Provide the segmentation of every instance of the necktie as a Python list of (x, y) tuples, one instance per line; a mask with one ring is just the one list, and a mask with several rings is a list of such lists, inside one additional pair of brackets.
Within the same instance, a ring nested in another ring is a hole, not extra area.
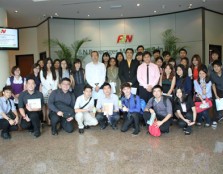
[(149, 65), (147, 65), (147, 84), (149, 84)]

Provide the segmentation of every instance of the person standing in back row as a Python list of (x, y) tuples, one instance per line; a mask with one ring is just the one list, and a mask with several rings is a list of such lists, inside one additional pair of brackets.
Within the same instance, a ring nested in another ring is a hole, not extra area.
[(127, 48), (125, 53), (126, 55), (126, 60), (124, 60), (120, 63), (119, 70), (119, 77), (121, 81), (122, 84), (126, 82), (130, 83), (131, 86), (136, 88), (138, 87), (138, 83), (136, 73), (137, 75), (137, 70), (139, 63), (137, 60), (133, 60), (133, 56), (134, 52), (132, 48)]
[(143, 54), (143, 63), (138, 67), (137, 74), (137, 78), (139, 82), (139, 94), (140, 98), (145, 100), (145, 102), (149, 102), (148, 101), (152, 96), (152, 89), (158, 82), (160, 77), (160, 73), (159, 69), (157, 65), (151, 62), (151, 53), (147, 51), (146, 50)]
[(97, 100), (100, 95), (101, 93), (102, 95), (102, 90), (100, 90), (101, 86), (104, 84), (106, 75), (106, 68), (104, 64), (100, 62), (99, 61), (99, 53), (97, 51), (93, 51), (92, 50), (91, 55), (92, 62), (91, 62), (87, 64), (85, 69), (86, 75), (86, 80), (89, 85), (93, 88), (92, 95), (93, 99)]

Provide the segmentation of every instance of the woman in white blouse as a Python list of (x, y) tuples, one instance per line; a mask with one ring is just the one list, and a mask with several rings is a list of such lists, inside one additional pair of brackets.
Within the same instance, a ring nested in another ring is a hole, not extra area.
[(50, 94), (52, 91), (53, 90), (57, 89), (58, 83), (58, 76), (57, 78), (55, 70), (53, 66), (53, 62), (51, 58), (47, 58), (46, 60), (45, 58), (44, 66), (40, 73), (40, 78), (42, 86), (42, 91), (44, 98), (45, 106), (44, 104), (43, 111), (44, 118), (43, 120), (47, 122), (48, 125), (50, 125), (50, 121), (48, 117), (48, 112), (49, 112), (47, 104), (48, 102), (48, 98)]

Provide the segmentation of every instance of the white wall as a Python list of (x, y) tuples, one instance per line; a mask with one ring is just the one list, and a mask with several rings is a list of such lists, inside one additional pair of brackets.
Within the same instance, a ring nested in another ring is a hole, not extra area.
[[(73, 42), (84, 38), (89, 37), (92, 41), (83, 45), (80, 50), (113, 50), (112, 56), (115, 56), (115, 51), (119, 51), (121, 49), (129, 47), (135, 48), (139, 45), (144, 44), (145, 48), (154, 47), (158, 47), (163, 48), (161, 37), (161, 33), (168, 29), (173, 29), (175, 32), (177, 37), (181, 38), (181, 42), (177, 45), (182, 46), (187, 46), (188, 54), (189, 59), (194, 53), (202, 54), (202, 13), (201, 9), (196, 10), (178, 13), (159, 16), (141, 18), (109, 20), (82, 20), (50, 19), (50, 38), (59, 40), (69, 46)], [(129, 34), (133, 35), (133, 40), (131, 43), (121, 44), (117, 44), (117, 37), (121, 34)], [(51, 50), (51, 58), (57, 58), (55, 52), (58, 48), (54, 46)], [(89, 60), (89, 56), (87, 56), (87, 60)]]
[[(205, 11), (205, 47), (206, 61), (206, 65), (209, 61), (209, 44), (218, 45), (219, 45), (223, 46), (223, 19), (223, 15), (208, 11)], [(223, 52), (223, 47), (222, 48), (222, 54)]]
[(36, 27), (34, 28), (30, 28), (20, 29), (19, 32), (19, 50), (8, 51), (9, 56), (9, 60), (10, 68), (16, 64), (16, 55), (23, 55), (30, 54), (34, 54), (34, 61), (38, 60), (39, 58), (37, 40), (37, 29)]
[[(49, 54), (49, 48), (47, 44), (48, 38), (48, 21), (45, 21), (45, 22), (41, 24), (41, 25), (37, 27), (37, 37), (38, 53), (45, 52), (46, 52), (48, 58)], [(40, 57), (36, 58), (39, 59), (39, 58)]]
[(34, 62), (36, 62), (39, 58), (39, 53), (44, 52), (46, 51), (47, 55), (48, 56), (49, 56), (49, 52), (48, 45), (45, 43), (44, 42), (48, 40), (48, 21), (44, 22), (44, 23), (37, 27), (28, 28), (20, 29), (19, 32), (19, 50), (8, 51), (9, 58), (9, 62), (10, 68), (16, 65), (16, 55), (23, 55), (30, 54), (34, 54)]

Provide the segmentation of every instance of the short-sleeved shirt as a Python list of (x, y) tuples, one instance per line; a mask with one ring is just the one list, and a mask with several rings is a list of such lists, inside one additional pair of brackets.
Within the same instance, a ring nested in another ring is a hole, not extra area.
[(216, 72), (212, 71), (210, 77), (211, 80), (213, 84), (215, 84), (217, 89), (220, 89), (218, 90), (223, 91), (223, 69), (221, 75), (222, 76), (218, 76), (218, 74)]
[[(172, 115), (173, 111), (172, 113), (172, 106), (171, 101), (167, 98), (165, 99), (166, 101), (164, 101), (164, 98), (163, 96), (162, 96), (160, 101), (157, 101), (154, 97), (149, 100), (146, 107), (148, 109), (153, 108), (156, 114), (160, 116), (166, 117), (169, 113), (170, 114)], [(164, 102), (165, 102), (167, 103), (165, 104)]]
[(44, 104), (44, 101), (43, 94), (40, 92), (36, 90), (35, 89), (34, 93), (30, 94), (27, 90), (25, 91), (24, 91), (20, 94), (19, 99), (18, 108), (25, 108), (26, 104), (28, 103), (28, 99), (40, 99), (41, 101), (41, 106), (45, 105)]
[(195, 106), (191, 96), (189, 95), (188, 95), (184, 103), (185, 105), (186, 103), (186, 112), (184, 112), (182, 107), (181, 103), (177, 102), (175, 103), (176, 109), (176, 111), (179, 110), (182, 112), (180, 113), (186, 114), (184, 113), (191, 112), (192, 112), (192, 107), (194, 107)]
[[(93, 107), (94, 107), (94, 99), (92, 98), (87, 99), (87, 101), (84, 97), (84, 94), (82, 94), (82, 95), (78, 97), (75, 103), (74, 109), (78, 109), (82, 107), (87, 103), (89, 103), (82, 109), (87, 109)], [(89, 101), (90, 99), (90, 103)]]
[[(10, 110), (15, 111), (16, 110), (15, 105), (13, 101), (14, 100), (8, 99), (7, 99), (4, 97), (0, 97), (0, 113), (4, 113), (7, 114)], [(4, 117), (0, 114), (0, 119), (1, 119)]]
[(101, 109), (103, 107), (103, 103), (113, 103), (113, 109), (114, 111), (118, 111), (119, 110), (118, 103), (118, 96), (114, 94), (110, 94), (110, 97), (108, 98), (105, 97), (105, 95), (101, 95), (101, 98), (100, 96), (97, 102), (96, 108), (99, 109)]

